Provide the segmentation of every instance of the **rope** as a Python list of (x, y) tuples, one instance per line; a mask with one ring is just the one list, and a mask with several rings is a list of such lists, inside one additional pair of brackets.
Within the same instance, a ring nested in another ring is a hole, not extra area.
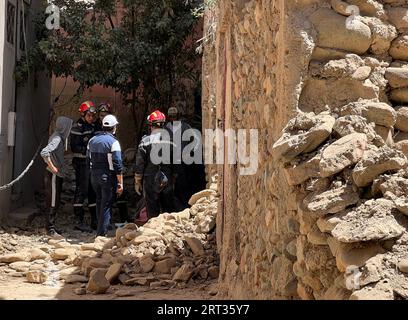
[[(16, 178), (12, 181), (7, 184), (0, 187), (0, 192), (10, 189), (14, 185), (18, 182), (26, 175), (33, 165), (41, 150), (43, 145), (44, 140), (48, 137), (48, 128), (45, 132), (33, 157), (23, 172)], [(25, 43), (26, 56), (26, 60), (28, 73), (28, 81), (29, 83), (30, 74), (28, 56), (28, 48), (26, 35), (25, 30), (25, 17), (24, 5), (23, 0), (21, 0), (22, 4), (23, 24), (23, 39)], [(62, 90), (59, 95), (55, 100), (51, 108), (53, 112), (55, 105), (59, 98), (62, 94), (66, 86), (66, 81)], [(35, 127), (33, 123), (34, 134), (37, 141), (38, 141), (37, 134), (36, 136)], [(33, 122), (33, 114), (31, 108), (31, 119)]]
[(9, 183), (5, 185), (0, 187), (0, 192), (9, 189), (15, 184), (22, 179), (25, 175), (30, 169), (34, 163), (35, 160), (40, 152), (42, 145), (43, 142), (45, 138), (48, 134), (48, 131), (47, 134), (44, 135), (32, 159), (28, 165), (22, 173), (15, 179)]

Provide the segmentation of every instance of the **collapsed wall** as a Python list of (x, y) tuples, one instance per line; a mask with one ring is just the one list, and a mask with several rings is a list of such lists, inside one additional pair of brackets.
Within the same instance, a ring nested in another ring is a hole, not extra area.
[[(251, 176), (239, 176), (235, 166), (219, 166), (218, 171), (222, 202), (217, 220), (217, 230), (225, 222), (217, 241), (221, 241), (220, 279), (226, 296), (231, 298), (372, 299), (408, 298), (407, 267), (407, 228), (408, 144), (407, 106), (408, 98), (408, 5), (406, 1), (380, 0), (304, 0), (300, 1), (221, 1), (218, 8), (220, 18), (217, 36), (215, 70), (221, 70), (225, 61), (226, 78), (231, 70), (231, 85), (220, 85), (215, 94), (219, 120), (229, 128), (255, 128), (260, 130), (258, 172)], [(223, 50), (223, 39), (230, 39), (230, 52)], [(219, 94), (225, 90), (227, 98)], [(216, 76), (223, 81), (223, 74)]]

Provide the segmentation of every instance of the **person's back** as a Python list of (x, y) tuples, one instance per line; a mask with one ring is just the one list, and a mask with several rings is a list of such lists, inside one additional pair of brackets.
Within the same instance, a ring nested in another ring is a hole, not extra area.
[(97, 235), (102, 236), (106, 235), (111, 215), (111, 209), (116, 193), (120, 196), (123, 191), (123, 174), (122, 176), (123, 167), (121, 153), (121, 148), (119, 142), (114, 136), (118, 122), (115, 116), (109, 115), (103, 119), (103, 131), (99, 133), (91, 139), (88, 145), (87, 158), (87, 162), (91, 172), (91, 181), (96, 194), (97, 221), (98, 219)]
[(136, 156), (135, 175), (135, 189), (138, 194), (141, 194), (142, 188), (146, 204), (149, 217), (154, 217), (160, 215), (161, 209), (165, 212), (173, 212), (175, 207), (174, 205), (173, 184), (173, 173), (172, 157), (174, 145), (167, 130), (163, 129), (165, 122), (165, 115), (157, 109), (147, 118), (150, 128), (151, 133), (143, 137), (139, 144)]
[[(171, 141), (170, 136), (166, 130), (162, 129), (154, 129), (150, 134), (143, 137), (138, 147), (139, 151), (136, 157), (136, 173), (146, 175), (155, 175), (160, 170), (170, 176), (172, 173), (172, 163), (173, 145)], [(158, 160), (164, 160), (161, 162)]]
[(112, 134), (108, 132), (103, 131), (97, 133), (90, 141), (88, 147), (88, 151), (90, 154), (90, 169), (93, 171), (99, 170), (120, 171), (123, 169), (121, 161), (121, 153), (120, 144)]

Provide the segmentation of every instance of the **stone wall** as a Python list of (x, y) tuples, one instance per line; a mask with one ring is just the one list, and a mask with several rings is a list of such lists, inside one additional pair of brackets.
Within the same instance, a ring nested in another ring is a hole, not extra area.
[(227, 128), (254, 128), (259, 130), (259, 157), (257, 174), (249, 176), (239, 176), (236, 165), (218, 165), (219, 187), (222, 200), (217, 220), (218, 243), (221, 256), (220, 277), (222, 292), (227, 298), (290, 299), (362, 299), (369, 298), (390, 299), (407, 297), (405, 272), (407, 254), (406, 211), (408, 139), (406, 122), (408, 97), (408, 32), (408, 4), (404, 1), (346, 0), (323, 0), (275, 1), (219, 1), (217, 40), (215, 47), (215, 63), (203, 67), (215, 70), (216, 86), (215, 92), (216, 120), (206, 125)]

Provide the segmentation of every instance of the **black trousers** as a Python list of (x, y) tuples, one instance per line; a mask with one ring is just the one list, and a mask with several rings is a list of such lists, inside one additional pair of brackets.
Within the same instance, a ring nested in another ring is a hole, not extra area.
[(61, 194), (62, 190), (63, 179), (55, 174), (51, 173), (47, 169), (44, 180), (47, 210), (46, 215), (46, 227), (47, 231), (55, 230), (55, 223), (57, 211), (60, 205)]
[(86, 164), (86, 159), (74, 157), (72, 161), (73, 167), (75, 171), (75, 183), (76, 185), (74, 197), (74, 208), (78, 210), (75, 211), (82, 221), (84, 216), (83, 204), (86, 198), (88, 201), (88, 205), (90, 208), (96, 206), (96, 197), (95, 192), (90, 181), (90, 172)]
[(173, 181), (172, 177), (168, 177), (169, 181), (166, 187), (162, 191), (158, 191), (155, 181), (155, 174), (151, 174), (143, 176), (143, 190), (144, 196), (146, 203), (146, 207), (148, 214), (149, 218), (156, 217), (161, 213), (161, 209), (164, 212), (174, 212), (175, 210), (174, 192), (173, 187)]
[(102, 236), (106, 235), (112, 214), (112, 205), (114, 201), (117, 187), (117, 177), (113, 172), (101, 170), (91, 170), (91, 181), (96, 194), (96, 205), (97, 227), (97, 235)]
[(174, 192), (175, 196), (178, 200), (179, 205), (178, 206), (177, 210), (179, 211), (183, 210), (188, 207), (188, 202), (190, 198), (190, 193), (191, 187), (190, 189), (189, 181), (187, 175), (187, 166), (183, 164), (180, 164), (176, 166), (177, 177), (175, 183), (175, 188)]

